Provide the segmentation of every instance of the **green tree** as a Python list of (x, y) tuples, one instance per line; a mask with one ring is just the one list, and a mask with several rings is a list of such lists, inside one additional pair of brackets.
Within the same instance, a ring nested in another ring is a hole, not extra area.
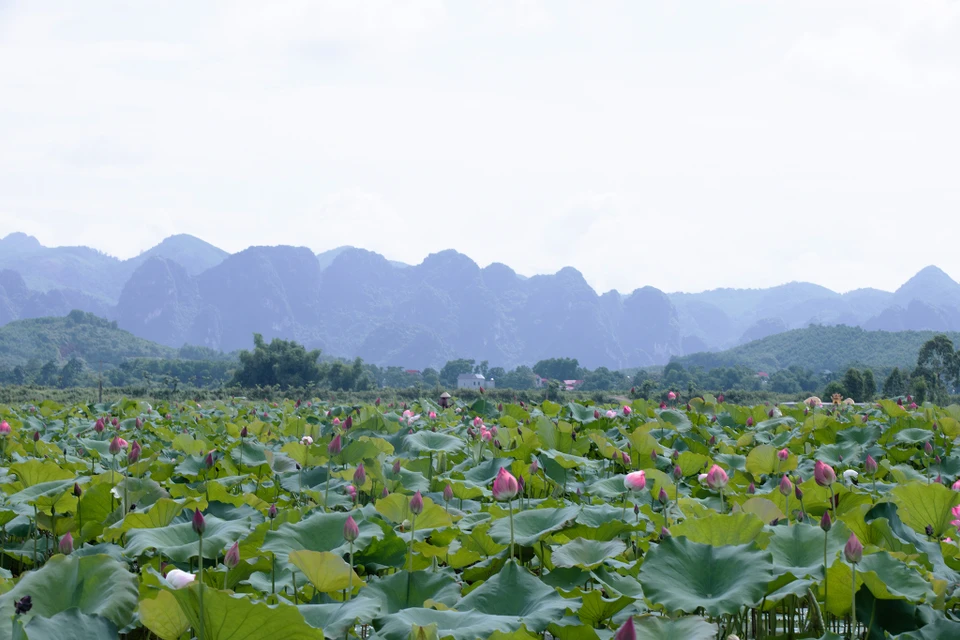
[(953, 342), (946, 336), (941, 334), (936, 336), (924, 343), (919, 352), (914, 376), (922, 376), (926, 382), (926, 389), (934, 402), (941, 402), (947, 399), (947, 389), (955, 384), (960, 372), (960, 356), (955, 352)]
[(873, 399), (877, 391), (877, 387), (873, 371), (870, 369), (863, 370), (863, 402), (869, 402)]
[(59, 369), (54, 361), (50, 360), (42, 366), (37, 377), (37, 382), (42, 385), (47, 386), (52, 386), (58, 383), (59, 373)]
[(458, 375), (472, 373), (474, 369), (475, 360), (471, 359), (457, 359), (448, 362), (444, 365), (439, 374), (440, 383), (447, 387), (456, 387)]
[(80, 381), (80, 378), (83, 372), (84, 366), (82, 361), (75, 357), (69, 360), (64, 366), (60, 375), (60, 386), (63, 388), (77, 386)]
[(305, 347), (293, 341), (274, 339), (267, 345), (260, 333), (254, 333), (254, 351), (242, 350), (239, 355), (240, 366), (234, 375), (233, 384), (243, 387), (266, 386), (279, 386), (283, 388), (308, 386), (315, 384), (320, 380), (321, 372), (317, 362), (321, 354), (320, 350), (307, 351)]
[(883, 384), (882, 392), (884, 397), (892, 398), (904, 395), (907, 390), (907, 382), (904, 377), (899, 368), (895, 367), (886, 378)]
[(843, 379), (843, 386), (846, 390), (847, 396), (858, 402), (862, 401), (864, 393), (864, 383), (862, 375), (859, 370), (852, 368), (848, 368)]
[(581, 374), (579, 363), (577, 359), (573, 358), (552, 358), (537, 362), (533, 368), (533, 372), (542, 377), (554, 380), (567, 380), (578, 379)]
[(423, 384), (428, 387), (436, 387), (440, 382), (439, 372), (437, 370), (428, 367), (421, 372), (421, 376), (423, 380)]
[(825, 402), (830, 402), (833, 395), (837, 393), (844, 397), (850, 397), (842, 382), (834, 379), (825, 386), (822, 396)]
[(532, 369), (527, 366), (518, 366), (517, 368), (504, 374), (499, 378), (495, 378), (496, 382), (497, 388), (505, 388), (519, 390), (525, 390), (535, 388), (535, 375)]

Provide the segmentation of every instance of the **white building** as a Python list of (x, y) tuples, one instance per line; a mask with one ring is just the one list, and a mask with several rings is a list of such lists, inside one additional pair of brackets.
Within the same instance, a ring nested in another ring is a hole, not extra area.
[(457, 381), (457, 387), (463, 389), (478, 389), (483, 386), (486, 389), (491, 389), (495, 388), (495, 381), (492, 379), (485, 379), (484, 376), (478, 373), (469, 373), (467, 374), (459, 374)]

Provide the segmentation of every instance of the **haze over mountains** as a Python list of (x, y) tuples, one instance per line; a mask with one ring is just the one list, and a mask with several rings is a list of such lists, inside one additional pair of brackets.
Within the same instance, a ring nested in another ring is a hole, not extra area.
[(650, 286), (627, 293), (596, 293), (577, 270), (567, 267), (552, 275), (521, 276), (499, 262), (482, 269), (465, 255), (449, 250), (430, 255), (420, 265), (403, 265), (362, 249), (343, 247), (317, 255), (303, 246), (252, 247), (232, 255), (189, 235), (173, 236), (133, 259), (120, 260), (86, 247), (44, 247), (33, 237), (14, 232), (0, 240), (0, 325), (17, 319), (64, 315), (76, 308), (114, 320), (135, 335), (176, 348), (189, 343), (228, 351), (252, 346), (252, 334), (293, 339), (331, 355), (356, 356), (380, 365), (401, 365), (411, 368), (436, 367), (455, 357), (467, 357), (509, 367), (557, 356), (577, 357), (583, 366), (619, 368), (666, 363), (674, 355), (722, 349), (811, 324), (856, 326), (869, 330), (960, 331), (960, 285), (935, 266), (925, 268), (893, 292), (865, 288), (841, 294), (819, 285), (795, 282), (765, 289), (718, 289), (695, 294), (663, 292)]

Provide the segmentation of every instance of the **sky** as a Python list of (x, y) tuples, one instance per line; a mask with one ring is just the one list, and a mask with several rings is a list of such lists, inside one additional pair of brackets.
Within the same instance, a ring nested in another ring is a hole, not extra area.
[(956, 250), (960, 193), (960, 6), (958, 0), (863, 0), (630, 2), (378, 0), (30, 2), (0, 0), (0, 235), (23, 230), (49, 246), (84, 244), (125, 259), (175, 233), (190, 233), (231, 252), (253, 245), (292, 244), (322, 251), (346, 244), (362, 247), (410, 264), (450, 247), (484, 265), (499, 261), (528, 276), (575, 266), (597, 291), (654, 286), (667, 291), (769, 286), (800, 279), (842, 291), (868, 286), (892, 290), (929, 263), (960, 280), (960, 251)]

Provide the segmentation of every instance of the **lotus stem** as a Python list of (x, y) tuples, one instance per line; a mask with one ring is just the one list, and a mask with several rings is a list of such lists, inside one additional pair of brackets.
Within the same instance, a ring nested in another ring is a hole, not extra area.
[(824, 532), (824, 606), (826, 607), (827, 603), (828, 589), (828, 572), (827, 557), (828, 537), (828, 533)]
[(328, 460), (327, 469), (327, 476), (325, 489), (324, 496), (324, 510), (327, 511), (328, 509), (328, 497), (330, 484), (332, 480), (332, 458)]
[(512, 501), (508, 503), (508, 507), (510, 526), (511, 539), (510, 552), (510, 557), (512, 561), (514, 558), (514, 531), (513, 512)]
[(198, 570), (199, 586), (199, 617), (198, 640), (204, 640), (204, 621), (205, 615), (203, 601), (204, 588), (203, 577), (203, 534), (200, 532), (198, 545), (199, 555), (198, 562), (199, 566)]
[(851, 637), (855, 637), (857, 624), (855, 599), (856, 595), (856, 580), (857, 570), (855, 562), (852, 566), (852, 581), (851, 604)]
[(352, 579), (354, 571), (353, 568), (354, 565), (353, 560), (353, 542), (350, 542), (349, 551), (349, 567), (348, 584), (348, 588), (346, 596), (346, 600), (349, 601), (351, 597), (352, 593)]

